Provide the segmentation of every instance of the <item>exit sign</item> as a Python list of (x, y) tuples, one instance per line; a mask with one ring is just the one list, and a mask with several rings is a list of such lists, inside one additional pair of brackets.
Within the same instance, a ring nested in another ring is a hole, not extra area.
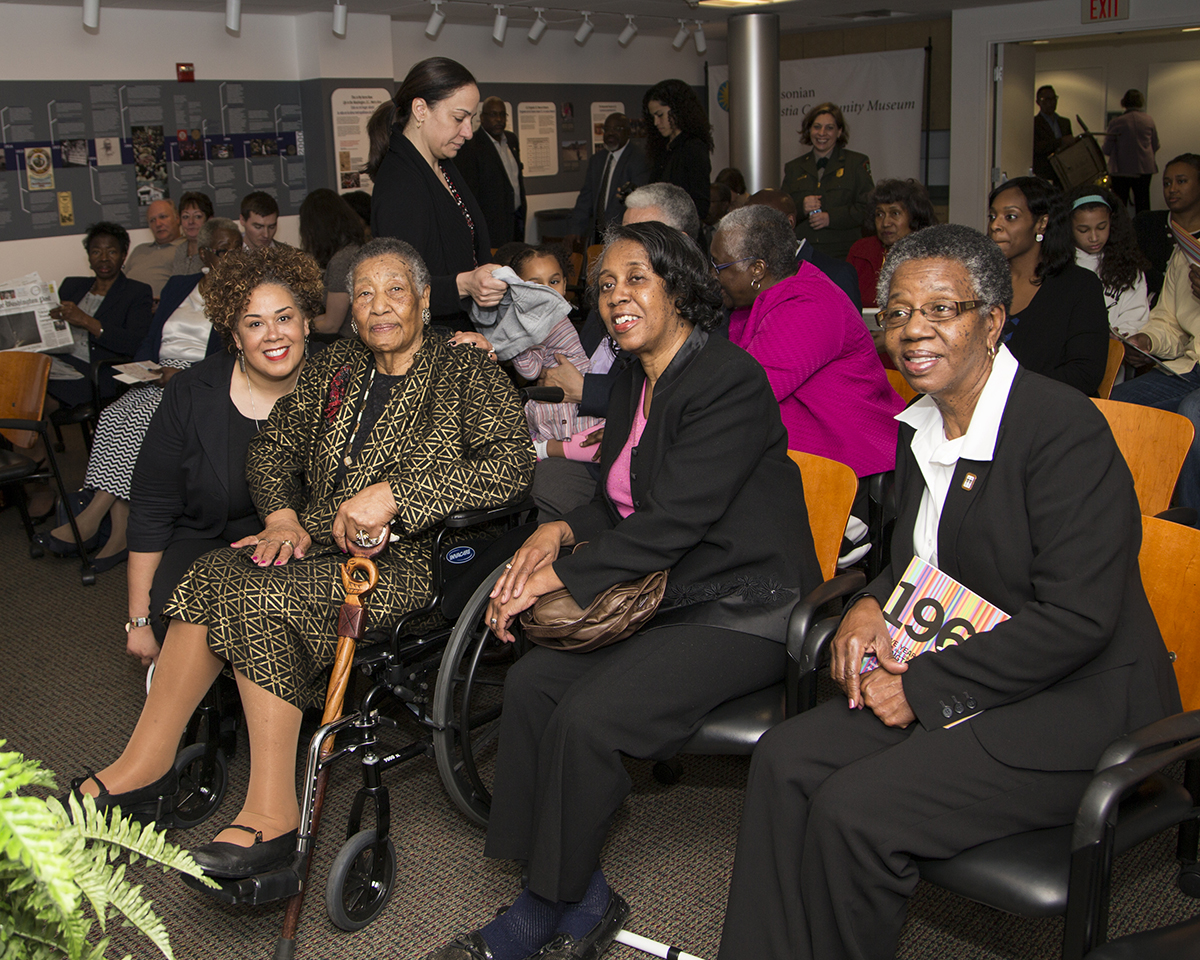
[(1086, 24), (1114, 20), (1129, 20), (1129, 0), (1081, 0), (1081, 23)]

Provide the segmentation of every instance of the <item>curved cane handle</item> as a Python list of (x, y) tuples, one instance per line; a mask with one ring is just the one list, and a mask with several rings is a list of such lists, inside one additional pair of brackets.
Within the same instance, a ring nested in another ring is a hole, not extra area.
[[(341, 572), (342, 581), (348, 598), (352, 596), (360, 596), (368, 592), (375, 587), (378, 581), (378, 572), (376, 564), (370, 558), (360, 557), (351, 557), (343, 564)], [(358, 569), (367, 573), (367, 580), (361, 581), (354, 578), (354, 574)]]

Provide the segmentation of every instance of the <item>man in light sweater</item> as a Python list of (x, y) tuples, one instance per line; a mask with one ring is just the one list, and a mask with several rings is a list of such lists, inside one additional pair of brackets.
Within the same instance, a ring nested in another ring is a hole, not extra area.
[(163, 287), (171, 275), (177, 246), (184, 241), (180, 229), (180, 220), (173, 201), (166, 199), (152, 201), (146, 208), (147, 224), (153, 236), (153, 240), (139, 245), (132, 250), (124, 263), (123, 271), (128, 278), (149, 284), (156, 304)]

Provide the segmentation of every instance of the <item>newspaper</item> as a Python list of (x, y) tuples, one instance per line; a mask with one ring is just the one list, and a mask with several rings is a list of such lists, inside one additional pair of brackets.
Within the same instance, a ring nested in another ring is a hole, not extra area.
[(49, 313), (59, 303), (55, 284), (43, 282), (37, 272), (0, 284), (0, 350), (43, 351), (73, 346), (71, 327), (66, 321), (53, 319)]

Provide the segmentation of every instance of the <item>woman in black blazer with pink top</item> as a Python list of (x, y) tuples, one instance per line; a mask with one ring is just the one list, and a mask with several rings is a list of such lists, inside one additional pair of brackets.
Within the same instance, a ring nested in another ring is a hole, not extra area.
[(446, 58), (431, 58), (412, 67), (393, 99), (379, 107), (369, 122), (370, 156), (366, 169), (373, 179), (371, 229), (374, 237), (395, 237), (411, 244), (423, 258), (432, 276), (430, 309), (432, 321), (459, 330), (473, 330), (467, 315), (471, 298), (483, 306), (496, 306), (507, 287), (491, 276), (491, 243), (482, 211), (453, 161), (464, 142), (472, 137), (472, 117), (480, 98), (474, 77), (462, 65)]
[[(976, 230), (943, 224), (896, 242), (880, 274), (881, 312), (889, 354), (920, 397), (902, 413), (896, 471), (898, 510), (889, 565), (848, 608), (833, 642), (831, 675), (846, 693), (771, 730), (760, 740), (753, 758), (719, 959), (891, 958), (918, 875), (913, 859), (942, 859), (1000, 836), (1070, 823), (1100, 754), (1115, 738), (1181, 709), (1177, 685), (1139, 574), (1141, 518), (1130, 474), (1101, 413), (1080, 392), (1023, 369), (999, 342), (1012, 290), (1008, 267), (1000, 251)], [(881, 611), (915, 553), (1008, 614), (1011, 618), (945, 649), (895, 664)], [(878, 654), (882, 667), (859, 677), (864, 656)]]
[[(507, 673), (485, 856), (528, 861), (529, 886), (498, 920), (427, 955), (430, 960), (534, 955), (551, 960), (600, 955), (619, 929), (629, 907), (606, 883), (598, 861), (608, 826), (631, 785), (621, 757), (672, 757), (716, 705), (779, 681), (784, 673), (786, 624), (794, 603), (821, 582), (798, 469), (787, 455), (787, 438), (765, 372), (747, 353), (708, 332), (720, 319), (720, 295), (710, 267), (690, 238), (658, 222), (611, 229), (598, 274), (598, 309), (619, 346), (636, 357), (616, 381), (601, 449), (601, 478), (594, 501), (536, 530), (498, 583), (488, 613), (494, 632), (508, 640), (513, 617), (547, 591), (565, 586), (581, 606), (612, 585), (669, 568), (666, 596), (653, 619), (630, 639), (580, 655), (535, 646)], [(557, 934), (564, 942), (545, 947)]]

